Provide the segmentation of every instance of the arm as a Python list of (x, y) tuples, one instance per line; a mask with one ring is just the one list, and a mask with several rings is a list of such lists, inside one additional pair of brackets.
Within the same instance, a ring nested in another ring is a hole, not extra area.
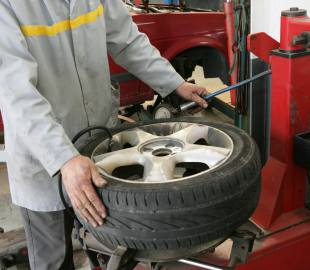
[(179, 75), (168, 61), (162, 57), (157, 49), (151, 45), (148, 37), (144, 34), (138, 31), (137, 25), (133, 23), (132, 18), (127, 9), (121, 0), (106, 0), (104, 17), (105, 16), (107, 36), (107, 47), (115, 62), (125, 68), (131, 73), (149, 85), (153, 89), (163, 97), (168, 95), (175, 90), (179, 96), (187, 100), (195, 101), (202, 107), (207, 107), (206, 101), (199, 97), (202, 95), (207, 95), (207, 90), (203, 87), (199, 87), (185, 82), (183, 78)]
[(28, 50), (26, 41), (21, 31), (17, 20), (9, 4), (6, 0), (0, 0), (0, 103), (2, 108), (6, 113), (10, 122), (13, 123), (17, 133), (20, 134), (24, 144), (30, 153), (40, 161), (42, 165), (51, 176), (61, 169), (64, 185), (73, 205), (87, 221), (92, 223), (95, 226), (102, 223), (102, 218), (105, 217), (105, 209), (95, 192), (92, 182), (98, 186), (103, 186), (105, 182), (98, 173), (95, 166), (91, 160), (85, 157), (80, 156), (78, 152), (72, 144), (61, 125), (56, 121), (50, 104), (39, 92), (36, 87), (38, 75), (38, 67), (36, 61)]
[(184, 79), (177, 73), (169, 62), (161, 56), (158, 50), (150, 44), (148, 37), (144, 34), (138, 31), (137, 25), (133, 23), (132, 18), (126, 7), (121, 0), (107, 0), (105, 6), (105, 13), (104, 13), (106, 24), (108, 50), (116, 63), (122, 66), (137, 77), (146, 83), (163, 97), (165, 97), (184, 83)]

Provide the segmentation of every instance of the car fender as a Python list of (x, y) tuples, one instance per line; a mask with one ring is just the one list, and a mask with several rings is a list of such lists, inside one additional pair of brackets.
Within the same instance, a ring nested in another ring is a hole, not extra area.
[(176, 56), (185, 51), (193, 48), (200, 47), (209, 47), (217, 49), (219, 51), (225, 56), (226, 60), (228, 60), (227, 52), (227, 48), (223, 47), (221, 43), (218, 41), (212, 38), (206, 37), (193, 37), (191, 38), (187, 38), (186, 40), (182, 40), (182, 42), (178, 42), (178, 41), (174, 42), (168, 49), (164, 51), (162, 55), (167, 59), (170, 61), (174, 59)]

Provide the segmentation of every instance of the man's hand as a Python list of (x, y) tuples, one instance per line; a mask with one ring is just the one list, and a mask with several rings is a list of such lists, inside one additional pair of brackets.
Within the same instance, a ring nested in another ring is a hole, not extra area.
[(69, 161), (61, 168), (61, 172), (64, 186), (67, 192), (73, 206), (80, 216), (90, 223), (95, 227), (103, 224), (103, 220), (106, 216), (106, 211), (104, 206), (99, 198), (96, 193), (94, 188), (92, 184), (93, 183), (98, 187), (103, 187), (107, 182), (101, 177), (96, 168), (95, 165), (89, 158), (79, 155)]
[(185, 82), (183, 84), (176, 89), (176, 93), (185, 100), (192, 101), (196, 102), (199, 106), (203, 108), (207, 108), (208, 104), (202, 97), (202, 96), (206, 96), (208, 93), (207, 89), (203, 87), (197, 86), (197, 85)]

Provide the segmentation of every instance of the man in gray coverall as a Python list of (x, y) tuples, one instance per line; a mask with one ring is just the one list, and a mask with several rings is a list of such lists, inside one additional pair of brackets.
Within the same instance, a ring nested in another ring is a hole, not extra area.
[(124, 4), (119, 0), (0, 0), (0, 103), (4, 121), (8, 171), (13, 202), (20, 207), (24, 223), (28, 245), (30, 263), (33, 270), (73, 269), (71, 239), (72, 221), (61, 202), (57, 190), (57, 180), (53, 175), (60, 170), (63, 176), (63, 182), (73, 206), (89, 222), (94, 226), (101, 226), (106, 215), (105, 209), (95, 192), (91, 182), (100, 187), (104, 186), (105, 182), (98, 173), (94, 164), (91, 160), (79, 154), (69, 139), (76, 133), (89, 125), (104, 125), (111, 126), (112, 113), (115, 108), (111, 92), (108, 59), (108, 52), (116, 62), (149, 85), (162, 96), (166, 96), (175, 90), (184, 99), (196, 101), (201, 107), (206, 107), (206, 103), (200, 96), (206, 94), (207, 89), (186, 83), (175, 71), (167, 60), (163, 59), (155, 48), (151, 46), (147, 37), (139, 32)]

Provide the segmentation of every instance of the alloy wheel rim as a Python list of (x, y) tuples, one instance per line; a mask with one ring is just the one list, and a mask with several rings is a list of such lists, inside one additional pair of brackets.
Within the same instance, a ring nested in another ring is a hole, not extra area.
[(101, 174), (115, 180), (126, 182), (155, 184), (187, 180), (202, 174), (213, 170), (224, 164), (232, 154), (234, 146), (233, 142), (229, 135), (222, 131), (214, 127), (202, 124), (178, 122), (170, 122), (168, 123), (159, 123), (151, 124), (120, 132), (114, 135), (112, 139), (113, 145), (112, 152), (107, 153), (108, 145), (108, 140), (105, 140), (96, 147), (92, 154), (92, 158)]

